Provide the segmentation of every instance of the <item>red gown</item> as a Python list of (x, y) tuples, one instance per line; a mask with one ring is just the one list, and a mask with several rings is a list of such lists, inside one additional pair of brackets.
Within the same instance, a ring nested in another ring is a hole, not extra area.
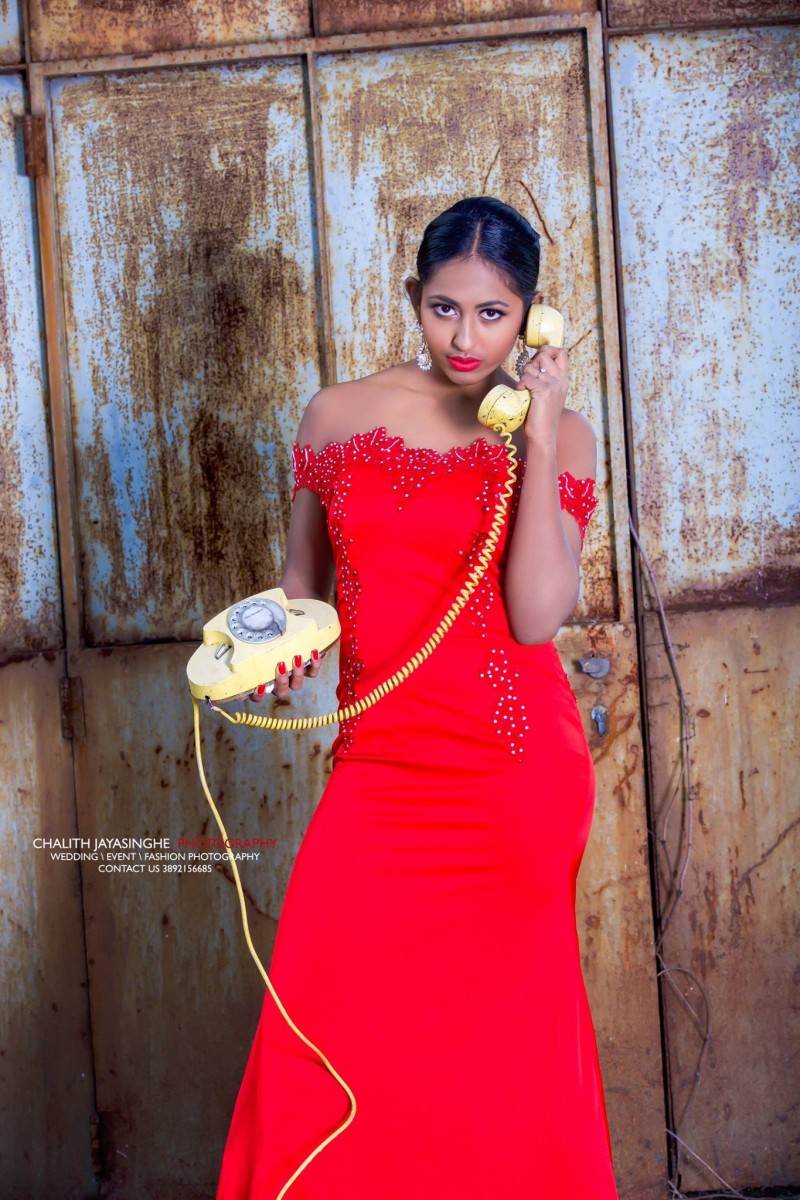
[[(333, 746), (333, 771), (302, 841), (287, 888), (269, 973), (277, 994), (298, 1028), (324, 1053), (356, 1095), (353, 1121), (315, 1155), (287, 1191), (290, 1200), (617, 1200), (594, 1030), (581, 971), (575, 916), (576, 877), (592, 820), (596, 779), (577, 704), (553, 643), (520, 645), (510, 633), (499, 584), (515, 502), (489, 573), (432, 656), (374, 707), (342, 723)], [(335, 560), (341, 625), (339, 701), (346, 704), (388, 678), (426, 641), (467, 577), (470, 561), (485, 539), (507, 471), (506, 449), (483, 438), (445, 453), (410, 447), (381, 427), (315, 451), (293, 446), (294, 487), (317, 491), (325, 509)], [(268, 990), (226, 1143), (216, 1200), (274, 1200), (304, 1159), (344, 1122), (352, 1107), (342, 1086), (288, 1025)], [(561, 502), (584, 528), (596, 504), (592, 481), (560, 476)]]

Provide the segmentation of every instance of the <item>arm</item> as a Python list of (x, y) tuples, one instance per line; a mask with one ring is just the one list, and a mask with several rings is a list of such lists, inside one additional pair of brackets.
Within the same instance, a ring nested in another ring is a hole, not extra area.
[[(525, 424), (527, 462), (514, 531), (509, 548), (505, 579), (505, 598), (511, 631), (518, 642), (532, 644), (550, 641), (573, 610), (580, 594), (581, 532), (574, 517), (561, 508), (557, 476), (567, 470), (577, 479), (596, 476), (596, 439), (590, 423), (581, 415), (563, 408), (567, 390), (566, 353), (550, 346), (542, 348), (527, 367), (519, 384), (532, 390), (532, 401)], [(546, 374), (538, 375), (539, 363), (544, 366)]]
[(330, 597), (334, 578), (333, 557), (328, 537), (326, 517), (320, 500), (316, 493), (304, 488), (298, 491), (293, 502), (287, 540), (287, 546), (283, 572), (278, 585), (285, 591), (287, 598), (314, 598), (328, 602)]
[[(292, 504), (284, 569), (279, 583), (288, 597), (316, 598), (328, 602), (334, 579), (334, 566), (332, 552), (327, 532), (327, 519), (319, 496), (308, 488), (301, 488), (297, 493)], [(324, 389), (309, 400), (298, 429), (297, 442), (302, 447), (309, 444), (318, 452), (327, 440), (324, 411)]]
[[(301, 488), (296, 494), (292, 505), (283, 571), (278, 584), (284, 591), (288, 600), (307, 598), (329, 602), (335, 574), (333, 556), (327, 532), (327, 520), (319, 495), (307, 488)], [(318, 675), (321, 664), (321, 655), (307, 669), (287, 661), (285, 673), (276, 672), (273, 696), (280, 700), (286, 699), (290, 692), (301, 688), (306, 675), (312, 678)], [(319, 427), (319, 404), (314, 396), (307, 407), (299, 427), (297, 438), (299, 445), (311, 444), (317, 450), (324, 444)], [(250, 697), (257, 702), (264, 698), (256, 690)]]

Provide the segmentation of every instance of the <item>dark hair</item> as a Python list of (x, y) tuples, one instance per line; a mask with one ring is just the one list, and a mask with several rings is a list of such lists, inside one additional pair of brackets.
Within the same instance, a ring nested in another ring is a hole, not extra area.
[(526, 308), (531, 302), (537, 286), (540, 255), (540, 237), (527, 220), (512, 207), (493, 197), (483, 196), (462, 199), (431, 221), (425, 229), (416, 260), (417, 272), (420, 284), (424, 285), (438, 266), (450, 260), (475, 254), (497, 269), (505, 278), (511, 290), (522, 299)]

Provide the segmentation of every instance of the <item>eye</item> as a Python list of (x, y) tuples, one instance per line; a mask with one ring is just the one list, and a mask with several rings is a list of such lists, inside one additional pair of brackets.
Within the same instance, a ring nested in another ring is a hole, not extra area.
[(492, 323), (500, 319), (505, 314), (501, 311), (496, 309), (484, 309), (480, 314)]
[(433, 310), (437, 315), (444, 316), (448, 316), (456, 311), (451, 305), (441, 302), (433, 305)]

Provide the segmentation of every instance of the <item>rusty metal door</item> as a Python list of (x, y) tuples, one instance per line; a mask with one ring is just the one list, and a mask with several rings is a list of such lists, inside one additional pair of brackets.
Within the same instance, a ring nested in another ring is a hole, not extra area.
[[(797, 710), (800, 697), (798, 594), (800, 491), (798, 484), (800, 354), (794, 324), (798, 294), (800, 29), (780, 26), (673, 33), (638, 31), (611, 39), (612, 96), (635, 490), (640, 535), (660, 596), (644, 571), (646, 670), (661, 921), (660, 970), (663, 979), (675, 1168), (685, 1191), (795, 1183), (800, 1179), (797, 1133), (798, 1071), (797, 934)], [(667, 18), (676, 6), (664, 3), (650, 19)], [(664, 605), (668, 642), (659, 626), (658, 602)]]
[(79, 866), (66, 847), (52, 849), (47, 840), (77, 835), (70, 744), (60, 736), (59, 681), (65, 674), (53, 483), (47, 425), (34, 187), (20, 168), (22, 149), (20, 124), (26, 109), (25, 84), (19, 71), (0, 75), (0, 399), (3, 433), (0, 442), (0, 765), (2, 792), (0, 815), (3, 992), (0, 1083), (0, 1104), (3, 1114), (0, 1144), (0, 1192), (4, 1196), (43, 1195), (58, 1180), (65, 1196), (83, 1196), (94, 1183), (91, 1154), (93, 1086)]
[[(461, 195), (485, 191), (503, 196), (529, 215), (544, 236), (543, 290), (566, 315), (573, 368), (572, 404), (588, 415), (601, 436), (599, 483), (604, 502), (588, 537), (582, 605), (558, 641), (583, 713), (598, 770), (598, 810), (580, 885), (579, 929), (604, 1072), (621, 1196), (644, 1200), (663, 1193), (665, 1153), (661, 1049), (654, 964), (636, 632), (630, 554), (600, 18), (577, 13), (470, 26), (337, 38), (336, 20), (369, 21), (365, 6), (317, 5), (320, 36), (311, 38), (306, 1), (272, 5), (266, 32), (246, 1), (228, 6), (224, 24), (202, 3), (117, 10), (35, 0), (29, 5), (31, 106), (48, 134), (37, 183), (52, 403), (52, 435), (66, 647), (64, 666), (73, 713), (75, 794), (65, 803), (84, 838), (202, 838), (216, 833), (197, 784), (184, 667), (202, 617), (277, 575), (289, 509), (289, 448), (304, 402), (322, 382), (373, 370), (410, 352), (410, 320), (400, 285), (429, 216)], [(81, 862), (99, 1132), (96, 1170), (108, 1197), (210, 1197), (219, 1156), (264, 991), (243, 944), (236, 898), (224, 861), (181, 874), (169, 860), (146, 872), (110, 872), (102, 862)], [(207, 726), (208, 770), (231, 832), (276, 843), (243, 871), (254, 939), (267, 962), (291, 865), (329, 769), (330, 734), (273, 738)], [(592, 680), (576, 664), (589, 653), (609, 658), (609, 676)], [(332, 707), (334, 664), (306, 705)], [(608, 712), (603, 735), (589, 716), (597, 704)], [(483, 15), (478, 3), (462, 5), (465, 21)]]

